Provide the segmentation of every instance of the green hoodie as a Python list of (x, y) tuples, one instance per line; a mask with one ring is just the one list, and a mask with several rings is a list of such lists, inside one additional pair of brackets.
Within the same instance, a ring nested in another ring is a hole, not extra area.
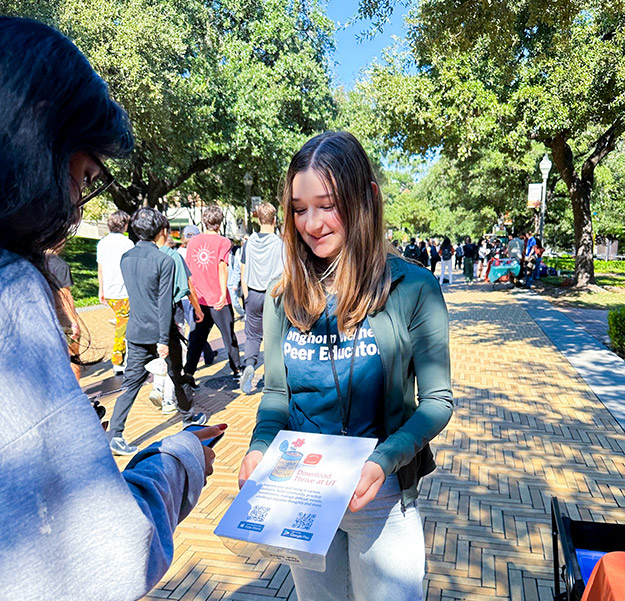
[[(432, 472), (436, 466), (428, 443), (442, 431), (450, 419), (453, 409), (450, 371), (448, 314), (438, 281), (429, 270), (394, 256), (389, 256), (388, 261), (392, 279), (391, 291), (384, 309), (368, 316), (379, 350), (384, 372), (385, 410), (385, 427), (389, 437), (377, 447), (368, 459), (380, 465), (386, 475), (397, 473), (405, 504), (417, 498), (417, 486), (420, 478)], [(273, 298), (268, 294), (265, 300), (263, 323), (265, 346), (265, 384), (250, 448), (264, 453), (279, 431), (286, 428), (289, 416), (289, 396), (282, 347), (285, 336), (291, 325), (286, 318), (280, 298)], [(415, 399), (415, 379), (417, 383), (417, 399)]]

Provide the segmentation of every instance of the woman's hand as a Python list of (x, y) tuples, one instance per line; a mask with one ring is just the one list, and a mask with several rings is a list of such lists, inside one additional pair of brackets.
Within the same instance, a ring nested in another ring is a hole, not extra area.
[(352, 512), (356, 512), (366, 506), (369, 502), (375, 498), (386, 477), (382, 468), (379, 464), (368, 460), (362, 468), (360, 480), (357, 486), (350, 502), (349, 507)]
[[(209, 426), (200, 430), (191, 431), (191, 433), (197, 437), (201, 441), (207, 440), (218, 436), (227, 428), (227, 424), (220, 424), (216, 426)], [(215, 454), (212, 448), (202, 445), (202, 448), (204, 452), (205, 460), (205, 478), (209, 477), (213, 472), (213, 463), (215, 458)]]
[(256, 467), (263, 457), (263, 453), (257, 450), (249, 452), (243, 459), (238, 478), (239, 488), (241, 489), (244, 484), (251, 475)]

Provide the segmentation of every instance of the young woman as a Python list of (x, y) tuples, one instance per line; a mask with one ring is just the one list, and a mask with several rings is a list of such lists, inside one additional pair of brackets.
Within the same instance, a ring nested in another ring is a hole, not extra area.
[(136, 455), (123, 475), (118, 471), (97, 415), (72, 374), (66, 339), (57, 319), (51, 288), (53, 278), (45, 269), (44, 252), (59, 245), (80, 218), (81, 206), (106, 186), (100, 180), (102, 158), (124, 156), (132, 150), (133, 141), (126, 113), (109, 98), (108, 88), (69, 39), (47, 26), (30, 20), (0, 17), (0, 329), (2, 336), (0, 359), (0, 584), (1, 597), (53, 601), (64, 599), (133, 600), (143, 597), (162, 577), (173, 557), (173, 528), (191, 511), (212, 468), (213, 452), (199, 443), (222, 429), (218, 427), (176, 434)]
[(439, 250), (439, 255), (441, 259), (441, 273), (439, 278), (439, 282), (441, 286), (443, 285), (446, 272), (449, 284), (453, 284), (452, 262), (452, 258), (455, 252), (450, 240), (449, 237), (445, 237)]
[[(446, 426), (452, 412), (448, 339), (448, 316), (438, 283), (431, 272), (395, 255), (385, 240), (382, 198), (368, 159), (360, 143), (348, 132), (329, 132), (311, 139), (293, 158), (287, 173), (283, 196), (284, 214), (285, 271), (265, 302), (265, 387), (250, 448), (240, 469), (240, 484), (249, 478), (279, 429), (378, 438), (379, 443), (362, 470), (361, 477), (327, 557), (324, 574), (292, 567), (299, 601), (387, 599), (413, 601), (422, 599), (424, 564), (423, 530), (416, 502), (418, 481), (436, 468), (428, 443)], [(284, 352), (285, 338), (311, 332), (316, 335), (299, 340), (308, 360), (294, 359)], [(350, 351), (334, 353), (333, 347)]]

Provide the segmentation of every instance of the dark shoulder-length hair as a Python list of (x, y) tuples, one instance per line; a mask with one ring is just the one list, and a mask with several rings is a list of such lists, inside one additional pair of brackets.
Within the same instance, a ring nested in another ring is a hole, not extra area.
[(337, 296), (337, 323), (340, 331), (351, 332), (370, 313), (380, 310), (386, 302), (390, 290), (391, 278), (386, 259), (390, 249), (384, 235), (383, 202), (371, 164), (362, 146), (351, 133), (341, 131), (323, 133), (311, 139), (294, 156), (288, 169), (283, 192), (285, 261), (282, 279), (272, 292), (274, 296), (281, 295), (286, 316), (293, 325), (303, 331), (309, 331), (326, 306), (326, 298), (323, 283), (323, 272), (329, 266), (316, 257), (295, 228), (292, 204), (292, 189), (294, 176), (298, 173), (313, 169), (320, 178), (334, 201), (345, 232), (345, 246), (336, 261), (333, 288)]
[(43, 251), (59, 244), (78, 221), (79, 216), (70, 196), (69, 160), (72, 154), (80, 150), (99, 157), (117, 158), (129, 154), (134, 146), (130, 123), (124, 110), (109, 97), (107, 85), (94, 71), (85, 57), (68, 38), (49, 26), (29, 19), (0, 17), (0, 246), (30, 259), (40, 266)]

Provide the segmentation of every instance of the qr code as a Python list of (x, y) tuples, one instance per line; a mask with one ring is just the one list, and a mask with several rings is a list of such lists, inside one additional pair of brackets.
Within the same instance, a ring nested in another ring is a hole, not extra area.
[(248, 512), (247, 520), (254, 522), (260, 522), (260, 523), (264, 522), (270, 510), (270, 507), (260, 506), (255, 506)]
[(310, 530), (316, 517), (316, 514), (305, 513), (299, 512), (291, 527), (297, 529), (306, 530)]

